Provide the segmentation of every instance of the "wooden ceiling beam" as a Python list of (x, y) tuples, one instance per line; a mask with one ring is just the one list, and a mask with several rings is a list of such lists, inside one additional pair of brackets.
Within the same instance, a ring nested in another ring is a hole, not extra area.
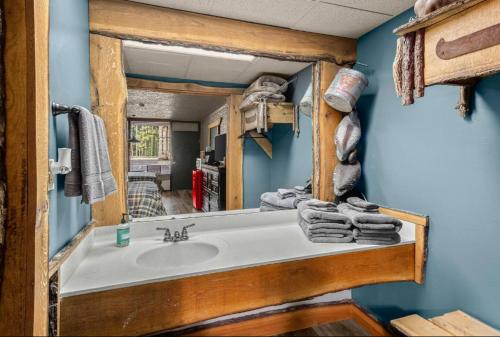
[(120, 0), (90, 0), (90, 29), (92, 33), (104, 35), (116, 38), (201, 48), (220, 51), (242, 53), (274, 58), (309, 62), (324, 60), (340, 64), (353, 64), (356, 59), (356, 40), (352, 39), (315, 33), (311, 33), (223, 18)]

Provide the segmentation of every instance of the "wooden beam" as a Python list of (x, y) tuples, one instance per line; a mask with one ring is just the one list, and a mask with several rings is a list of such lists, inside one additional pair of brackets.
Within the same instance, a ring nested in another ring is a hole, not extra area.
[(90, 0), (90, 28), (91, 32), (113, 37), (141, 41), (149, 41), (215, 50), (250, 54), (291, 60), (308, 61), (326, 60), (340, 64), (353, 63), (356, 59), (356, 40), (352, 39), (299, 31), (205, 15), (136, 3), (122, 0)]
[(0, 335), (46, 335), (48, 331), (48, 199), (47, 191), (48, 171), (48, 116), (49, 106), (48, 83), (48, 55), (49, 5), (47, 0), (4, 0), (2, 18), (5, 18), (5, 48), (4, 53), (5, 89), (6, 101), (1, 106), (5, 108), (6, 118), (6, 156), (5, 161), (7, 180), (8, 218), (6, 229), (3, 280), (0, 292)]
[(205, 86), (193, 83), (175, 83), (140, 79), (127, 77), (127, 85), (129, 89), (136, 89), (160, 92), (182, 94), (208, 96), (221, 96), (238, 95), (243, 93), (244, 89)]
[(91, 34), (90, 39), (91, 90), (92, 112), (101, 117), (104, 121), (106, 127), (112, 172), (117, 184), (117, 192), (108, 196), (104, 201), (93, 204), (92, 213), (96, 226), (115, 225), (119, 223), (123, 213), (127, 213), (127, 173), (128, 145), (126, 137), (127, 124), (126, 119), (127, 85), (123, 65), (122, 44), (121, 40), (98, 35)]
[(336, 155), (336, 148), (334, 140), (335, 131), (343, 117), (342, 113), (331, 108), (323, 99), (325, 93), (334, 78), (341, 67), (329, 62), (321, 61), (314, 66), (314, 74), (313, 85), (314, 89), (313, 120), (313, 150), (314, 154), (313, 163), (313, 191), (314, 197), (321, 200), (330, 201), (336, 200), (333, 190), (333, 172), (338, 161)]
[(289, 302), (365, 285), (399, 281), (409, 281), (414, 279), (414, 244), (402, 245), (288, 262), (260, 266), (129, 287), (63, 298), (61, 302), (61, 335), (142, 335), (184, 326), (198, 322), (226, 315)]
[(268, 138), (261, 134), (260, 134), (256, 131), (249, 131), (249, 134), (252, 138), (262, 149), (266, 154), (268, 157), (272, 159), (272, 144)]
[(83, 228), (82, 228), (78, 234), (74, 236), (70, 242), (50, 259), (49, 264), (49, 271), (48, 273), (50, 279), (53, 275), (57, 272), (61, 266), (72, 253), (78, 246), (92, 231), (95, 226), (95, 222), (92, 221)]
[(414, 31), (431, 26), (440, 22), (471, 7), (486, 0), (458, 0), (444, 7), (440, 8), (429, 14), (423, 17), (414, 20), (393, 30), (393, 32), (398, 35), (401, 36)]
[(229, 107), (227, 117), (227, 141), (226, 164), (226, 210), (235, 210), (243, 208), (243, 139), (238, 137), (243, 133), (242, 118), (242, 114), (239, 109), (239, 106), (242, 100), (242, 95), (231, 95), (228, 99), (227, 103)]

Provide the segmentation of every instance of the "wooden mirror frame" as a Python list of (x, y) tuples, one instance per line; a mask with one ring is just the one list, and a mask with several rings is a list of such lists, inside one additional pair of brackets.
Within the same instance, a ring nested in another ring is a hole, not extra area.
[[(220, 51), (242, 53), (284, 60), (305, 61), (314, 63), (313, 150), (313, 195), (323, 200), (333, 200), (332, 175), (336, 164), (335, 147), (332, 135), (342, 117), (341, 113), (330, 108), (321, 98), (341, 66), (352, 64), (356, 61), (356, 40), (238, 21), (120, 0), (90, 0), (90, 7), (92, 102), (93, 112), (101, 116), (108, 127), (108, 143), (121, 144), (126, 150), (126, 139), (123, 131), (125, 124), (125, 107), (127, 96), (127, 83), (159, 91), (207, 94), (211, 88), (192, 84), (185, 85), (125, 78), (123, 71), (122, 39), (194, 47)], [(241, 135), (241, 114), (238, 109), (241, 90), (229, 92), (213, 93), (228, 96), (228, 153), (226, 165), (227, 179), (226, 190), (227, 210), (241, 209), (243, 205), (243, 143), (237, 136)], [(117, 224), (126, 208), (126, 176), (127, 168), (125, 152), (120, 146), (116, 151), (111, 151), (111, 161), (119, 192), (92, 207), (96, 226)], [(108, 102), (104, 106), (99, 102)]]

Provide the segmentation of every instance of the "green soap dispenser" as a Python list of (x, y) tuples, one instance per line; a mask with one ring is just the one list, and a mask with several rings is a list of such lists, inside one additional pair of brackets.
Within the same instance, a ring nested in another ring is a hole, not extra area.
[(122, 216), (121, 223), (118, 225), (117, 230), (117, 238), (116, 243), (117, 247), (125, 247), (129, 245), (130, 241), (130, 227), (128, 215), (127, 213), (123, 213)]

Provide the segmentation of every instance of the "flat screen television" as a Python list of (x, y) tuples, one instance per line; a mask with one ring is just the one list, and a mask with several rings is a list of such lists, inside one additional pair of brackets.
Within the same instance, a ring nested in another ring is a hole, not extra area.
[(222, 134), (215, 137), (215, 161), (223, 161), (226, 155), (226, 134)]

